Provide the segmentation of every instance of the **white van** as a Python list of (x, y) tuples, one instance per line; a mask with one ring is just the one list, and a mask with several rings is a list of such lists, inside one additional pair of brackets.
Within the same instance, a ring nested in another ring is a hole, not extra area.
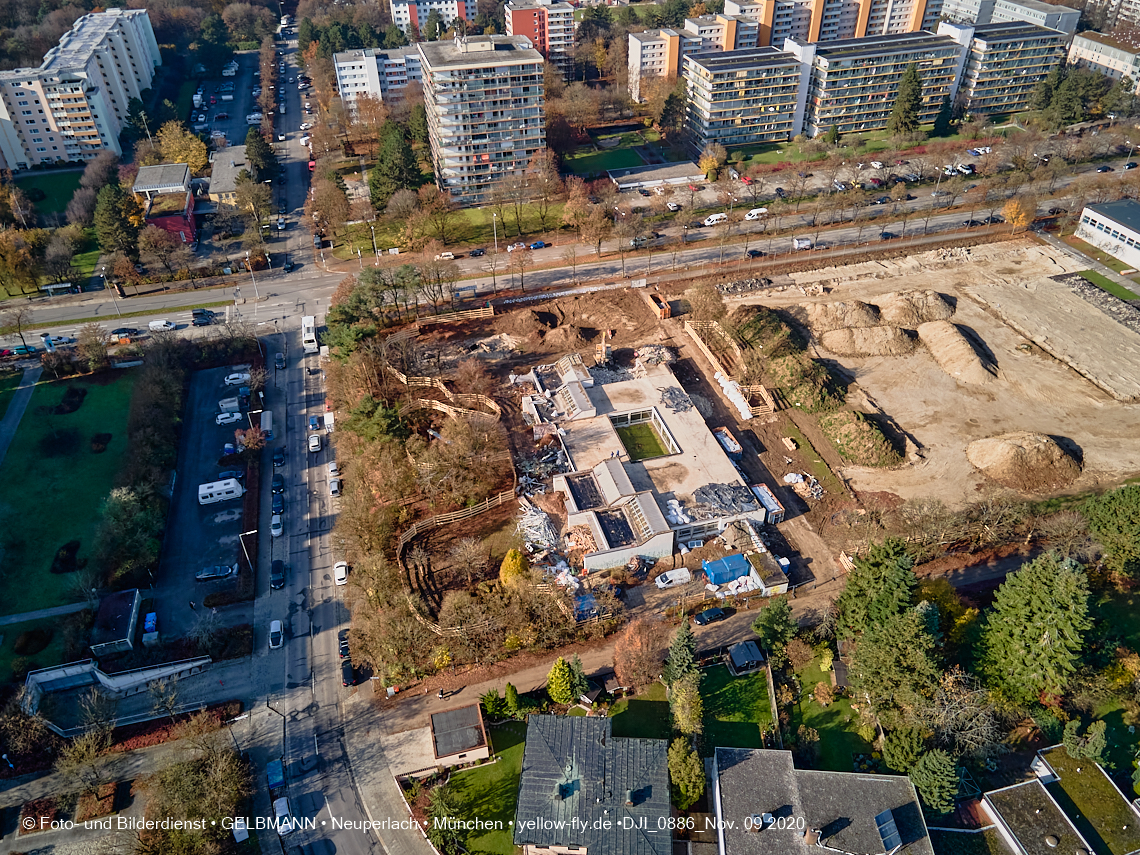
[(802, 237), (793, 238), (793, 250), (808, 250), (812, 248), (812, 243), (811, 239)]
[(157, 320), (149, 322), (148, 327), (152, 332), (163, 331), (170, 331), (175, 329), (176, 325), (172, 322), (168, 320)]
[(768, 214), (768, 208), (757, 208), (749, 211), (745, 216), (745, 220), (750, 221), (755, 221)]
[(291, 815), (289, 802), (287, 797), (282, 797), (275, 800), (273, 804), (275, 822), (279, 836), (286, 836), (294, 830), (294, 821)]
[(244, 488), (238, 480), (232, 478), (214, 482), (201, 484), (198, 489), (198, 500), (201, 505), (216, 503), (242, 497), (245, 492)]
[(271, 410), (266, 409), (261, 412), (260, 425), (263, 437), (268, 441), (273, 439), (273, 419)]
[(723, 223), (728, 222), (728, 215), (724, 213), (719, 213), (708, 216), (702, 223), (706, 226), (712, 226)]
[(656, 586), (660, 589), (665, 589), (679, 586), (687, 584), (692, 581), (692, 575), (690, 570), (684, 567), (680, 567), (672, 570), (667, 571), (657, 576), (655, 580)]

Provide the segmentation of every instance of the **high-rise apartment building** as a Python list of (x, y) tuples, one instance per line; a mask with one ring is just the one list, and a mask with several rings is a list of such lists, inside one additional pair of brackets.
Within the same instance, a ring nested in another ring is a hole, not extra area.
[(991, 115), (1025, 110), (1035, 87), (1064, 56), (1068, 35), (1062, 32), (1019, 21), (1012, 23), (996, 23), (974, 26), (944, 22), (939, 25), (938, 33), (952, 38), (964, 47), (957, 85), (957, 99), (968, 112)]
[(47, 54), (39, 67), (0, 72), (0, 156), (6, 169), (19, 170), (46, 163), (89, 160), (105, 149), (121, 154), (119, 135), (128, 113), (128, 102), (150, 87), (155, 67), (162, 62), (147, 11), (115, 8), (82, 16)]
[(572, 61), (576, 23), (574, 19), (574, 7), (568, 3), (549, 0), (509, 0), (504, 9), (507, 35), (527, 37), (546, 59), (557, 66), (565, 78), (570, 73)]
[(355, 110), (357, 95), (367, 93), (383, 101), (399, 99), (404, 89), (411, 83), (421, 83), (422, 75), (419, 52), (415, 46), (392, 49), (357, 49), (334, 54), (334, 67), (339, 93), (345, 106), (350, 110)]
[(413, 21), (417, 32), (423, 29), (432, 10), (437, 10), (445, 28), (457, 19), (473, 21), (477, 13), (476, 0), (390, 0), (390, 9), (394, 23), (406, 34), (411, 34)]
[(681, 74), (683, 61), (686, 56), (716, 52), (751, 49), (758, 46), (759, 28), (757, 21), (746, 16), (717, 14), (687, 19), (684, 28), (679, 30), (668, 28), (629, 34), (628, 51), (629, 91), (632, 99), (640, 101), (643, 97), (642, 82), (646, 77), (677, 77)]
[(1090, 32), (1085, 32), (1075, 36), (1069, 49), (1068, 59), (1071, 64), (1091, 69), (1114, 79), (1120, 79), (1127, 76), (1137, 84), (1136, 92), (1140, 95), (1140, 48), (1106, 35)]
[(1071, 36), (1075, 33), (1081, 14), (1080, 10), (1034, 0), (995, 0), (992, 14), (988, 22), (980, 21), (976, 23), (1007, 23), (1021, 21), (1039, 26), (1061, 31)]
[(494, 187), (524, 172), (534, 154), (545, 147), (544, 59), (525, 36), (475, 36), (446, 41), (418, 43), (423, 73), (424, 94), (434, 169), (438, 186), (460, 204), (480, 204)]
[(686, 132), (700, 147), (715, 142), (726, 147), (787, 140), (794, 136), (797, 114), (806, 80), (801, 74), (801, 63), (791, 54), (768, 47), (685, 57), (683, 72), (687, 91)]
[(820, 42), (915, 32), (935, 27), (940, 19), (942, 0), (725, 0), (725, 15), (744, 15), (759, 21), (758, 44), (783, 48), (784, 40), (790, 38), (802, 43)]
[(926, 32), (920, 32), (814, 44), (786, 43), (786, 48), (800, 59), (810, 77), (803, 131), (812, 137), (835, 126), (842, 133), (885, 129), (895, 102), (902, 75), (912, 63), (917, 67), (923, 83), (919, 122), (932, 122), (945, 95), (953, 96), (962, 46), (949, 37)]

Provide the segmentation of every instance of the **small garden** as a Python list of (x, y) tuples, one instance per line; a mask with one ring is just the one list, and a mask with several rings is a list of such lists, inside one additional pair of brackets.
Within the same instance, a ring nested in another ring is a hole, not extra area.
[(449, 788), (455, 801), (455, 816), (476, 817), (488, 821), (499, 820), (504, 827), (500, 830), (473, 832), (461, 841), (467, 851), (485, 853), (489, 855), (514, 855), (512, 825), (516, 810), (519, 779), (521, 774), (526, 731), (525, 722), (511, 721), (489, 727), (488, 731), (493, 757), (498, 758), (496, 762), (453, 773), (450, 780)]

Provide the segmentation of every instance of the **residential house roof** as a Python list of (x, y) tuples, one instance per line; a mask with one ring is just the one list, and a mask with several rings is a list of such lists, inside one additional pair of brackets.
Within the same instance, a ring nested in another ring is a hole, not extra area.
[(91, 644), (95, 646), (124, 639), (129, 632), (138, 606), (142, 601), (137, 589), (131, 589), (110, 594), (101, 600), (91, 633)]
[(602, 855), (671, 855), (670, 804), (667, 765), (667, 740), (612, 737), (610, 718), (532, 715), (528, 719), (513, 843), (543, 847), (577, 847)]
[(211, 194), (215, 196), (225, 193), (233, 193), (236, 188), (236, 181), (239, 174), (243, 169), (251, 171), (246, 156), (246, 149), (245, 145), (229, 147), (217, 153), (213, 161), (210, 188)]
[(1062, 852), (1078, 855), (1091, 855), (1092, 849), (1039, 780), (1035, 779), (986, 793), (982, 799), (987, 812), (1017, 840), (1025, 855), (1051, 855)]
[(180, 191), (184, 193), (190, 188), (190, 170), (188, 164), (180, 163), (140, 167), (133, 185), (133, 192), (137, 194), (158, 194), (171, 193)]
[(468, 706), (431, 714), (431, 731), (434, 751), (437, 759), (472, 750), (486, 745), (487, 741), (480, 709), (476, 703)]

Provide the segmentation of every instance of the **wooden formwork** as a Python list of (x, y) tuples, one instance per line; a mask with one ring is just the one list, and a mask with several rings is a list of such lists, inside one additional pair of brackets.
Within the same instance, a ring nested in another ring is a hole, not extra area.
[(749, 405), (752, 415), (758, 416), (773, 414), (778, 408), (774, 398), (768, 390), (762, 385), (741, 386), (741, 391)]

